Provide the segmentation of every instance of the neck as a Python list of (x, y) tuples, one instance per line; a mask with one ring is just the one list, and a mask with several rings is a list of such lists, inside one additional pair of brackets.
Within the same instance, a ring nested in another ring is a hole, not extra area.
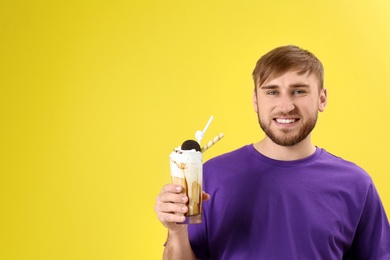
[(307, 157), (313, 154), (316, 150), (315, 146), (311, 142), (309, 135), (306, 139), (297, 144), (293, 146), (282, 146), (275, 143), (270, 139), (266, 137), (259, 142), (254, 144), (254, 148), (259, 152), (268, 157), (272, 159), (285, 161), (289, 161), (302, 159)]

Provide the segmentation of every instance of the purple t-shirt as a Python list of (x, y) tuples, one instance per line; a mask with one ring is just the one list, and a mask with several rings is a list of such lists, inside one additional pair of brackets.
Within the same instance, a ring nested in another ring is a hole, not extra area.
[(199, 259), (227, 259), (242, 260), (255, 259), (290, 259), (376, 259), (390, 260), (390, 226), (380, 199), (371, 178), (365, 171), (354, 164), (328, 153), (323, 149), (317, 148), (314, 154), (304, 159), (293, 161), (280, 161), (268, 158), (256, 151), (252, 144), (212, 159), (204, 164), (204, 190), (211, 195), (211, 199), (203, 204), (203, 224), (189, 225), (189, 237), (193, 250)]

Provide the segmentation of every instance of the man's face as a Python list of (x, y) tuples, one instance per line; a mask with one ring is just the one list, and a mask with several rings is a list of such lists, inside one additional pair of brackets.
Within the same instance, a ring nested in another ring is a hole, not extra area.
[(327, 97), (325, 89), (319, 90), (318, 81), (316, 77), (312, 74), (299, 74), (295, 71), (290, 71), (278, 77), (265, 82), (262, 86), (257, 86), (257, 94), (255, 91), (253, 96), (254, 108), (257, 114), (260, 125), (267, 137), (277, 144), (283, 146), (294, 146), (309, 136), (317, 121), (318, 111), (322, 112), (325, 108)]

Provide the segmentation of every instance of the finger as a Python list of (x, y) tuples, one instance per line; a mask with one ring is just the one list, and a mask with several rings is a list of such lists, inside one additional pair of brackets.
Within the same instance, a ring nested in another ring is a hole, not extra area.
[(210, 199), (210, 195), (204, 191), (202, 191), (202, 200), (205, 201), (209, 200)]
[(161, 193), (167, 193), (165, 192), (176, 193), (181, 193), (183, 191), (183, 187), (179, 185), (172, 184), (169, 184), (165, 185), (161, 191)]
[(183, 194), (179, 194), (171, 193), (165, 192), (167, 193), (162, 193), (157, 196), (156, 201), (157, 205), (159, 203), (170, 203), (168, 202), (175, 203), (187, 203), (188, 199), (188, 197), (187, 196)]
[(163, 204), (159, 206), (155, 204), (155, 210), (157, 214), (159, 220), (167, 227), (172, 222), (181, 222), (185, 221), (185, 217), (184, 215), (188, 210), (188, 208), (184, 205), (175, 204), (171, 204), (167, 203), (168, 204)]
[(184, 204), (165, 203), (160, 203), (162, 204), (156, 204), (155, 209), (157, 213), (157, 214), (162, 213), (168, 213), (183, 214), (187, 212), (188, 210), (187, 206)]
[(174, 214), (162, 214), (159, 217), (160, 222), (167, 226), (169, 224), (173, 223), (177, 223), (184, 222), (186, 218), (185, 217), (185, 216), (181, 214), (182, 215)]

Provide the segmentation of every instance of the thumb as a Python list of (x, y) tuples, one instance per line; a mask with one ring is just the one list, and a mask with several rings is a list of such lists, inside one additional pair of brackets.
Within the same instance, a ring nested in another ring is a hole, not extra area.
[(202, 191), (202, 200), (205, 201), (209, 200), (210, 199), (210, 195), (204, 191)]

